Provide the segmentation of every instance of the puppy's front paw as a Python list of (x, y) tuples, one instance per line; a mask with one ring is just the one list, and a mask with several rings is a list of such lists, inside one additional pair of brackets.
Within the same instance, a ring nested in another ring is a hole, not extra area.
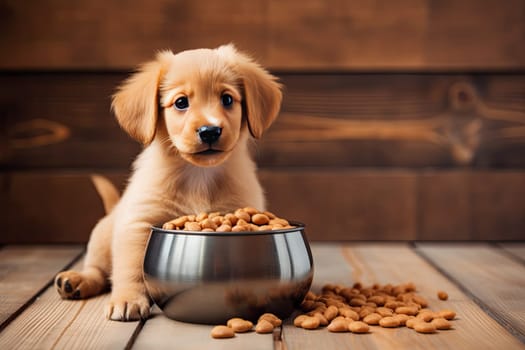
[(81, 284), (82, 278), (80, 273), (71, 270), (60, 272), (55, 278), (55, 286), (60, 296), (64, 299), (81, 299), (82, 293), (81, 289), (77, 287)]
[(82, 299), (87, 297), (86, 292), (87, 286), (81, 273), (74, 271), (70, 270), (68, 271), (64, 271), (58, 274), (55, 278), (55, 286), (60, 296), (64, 299)]
[(64, 299), (75, 299), (73, 300), (83, 299), (100, 294), (105, 290), (106, 286), (103, 276), (97, 271), (93, 271), (90, 273), (78, 272), (71, 270), (59, 272), (55, 278), (55, 286), (60, 296)]
[(131, 321), (148, 318), (150, 310), (150, 303), (148, 298), (144, 294), (129, 292), (127, 293), (113, 293), (109, 303), (106, 308), (106, 317), (109, 319), (119, 321)]

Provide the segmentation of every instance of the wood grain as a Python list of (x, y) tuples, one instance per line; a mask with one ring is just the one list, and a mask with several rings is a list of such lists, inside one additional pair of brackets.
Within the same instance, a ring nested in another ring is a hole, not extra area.
[(418, 198), (419, 212), (418, 239), (453, 240), (525, 240), (525, 233), (521, 228), (525, 223), (525, 202), (521, 200), (525, 195), (525, 174), (520, 171), (499, 171), (487, 172), (482, 170), (478, 171), (448, 171), (442, 170), (438, 172), (431, 171), (423, 172), (418, 178)]
[[(0, 67), (4, 69), (20, 68), (39, 69), (131, 69), (139, 63), (151, 59), (157, 50), (172, 49), (177, 51), (189, 48), (216, 46), (234, 41), (246, 48), (264, 53), (265, 43), (265, 32), (264, 21), (266, 14), (263, 1), (252, 1), (241, 4), (231, 0), (215, 2), (205, 0), (179, 1), (159, 0), (144, 2), (137, 0), (123, 4), (101, 1), (80, 1), (73, 6), (57, 0), (48, 0), (43, 2), (29, 3), (2, 1), (2, 31), (11, 35), (1, 37), (0, 46), (2, 51), (9, 50), (14, 57), (1, 60)], [(31, 55), (37, 59), (29, 59)]]
[[(262, 168), (258, 173), (266, 195), (268, 208), (284, 217), (306, 223), (308, 237), (313, 240), (416, 240), (522, 240), (525, 226), (525, 214), (524, 173), (519, 171), (426, 171), (421, 174), (412, 170), (358, 169), (344, 168), (340, 169)], [(93, 227), (104, 214), (102, 203), (90, 179), (91, 172), (40, 172), (7, 172), (1, 199), (5, 206), (4, 217), (6, 224), (0, 243), (86, 243)], [(100, 172), (122, 190), (129, 175), (125, 172)]]
[(76, 2), (74, 6), (58, 0), (31, 2), (3, 0), (0, 4), (1, 22), (0, 31), (10, 34), (0, 37), (0, 51), (9, 53), (0, 57), (0, 69), (128, 69), (149, 58), (155, 50), (170, 48), (177, 50), (189, 48), (214, 46), (233, 41), (246, 50), (253, 52), (272, 68), (299, 70), (413, 70), (454, 70), (523, 69), (525, 62), (523, 43), (525, 4), (519, 0), (508, 0), (502, 4), (499, 0), (463, 1), (444, 0), (437, 3), (431, 0), (404, 0), (395, 4), (387, 0), (371, 2), (351, 2), (308, 0), (302, 2), (259, 0), (240, 3), (236, 1), (181, 0), (130, 1), (125, 5), (97, 0)]
[[(523, 325), (523, 279), (525, 266), (504, 254), (498, 248), (484, 244), (419, 244), (415, 250), (406, 244), (371, 243), (349, 244), (327, 243), (312, 243), (311, 248), (316, 269), (312, 289), (318, 291), (326, 283), (350, 285), (359, 280), (362, 284), (415, 282), (418, 292), (428, 300), (432, 309), (450, 308), (458, 312), (452, 330), (429, 335), (420, 334), (404, 327), (389, 329), (373, 326), (370, 333), (362, 335), (329, 333), (325, 328), (314, 331), (299, 329), (291, 325), (291, 318), (285, 320), (281, 343), (287, 350), (312, 349), (443, 349), (524, 349), (519, 331)], [(158, 349), (274, 349), (272, 335), (238, 334), (234, 339), (218, 340), (210, 338), (209, 333), (212, 326), (189, 324), (169, 320), (155, 308), (153, 317), (144, 323), (107, 321), (102, 311), (109, 298), (108, 294), (82, 301), (65, 301), (60, 299), (52, 285), (0, 332), (0, 349), (7, 349)], [(5, 272), (14, 270), (3, 268), (6, 262), (25, 270), (31, 270), (28, 266), (47, 265), (57, 257), (56, 247), (25, 247), (35, 253), (22, 264), (15, 263), (5, 252), (17, 256), (17, 247), (8, 246), (0, 250), (1, 278), (0, 288), (12, 286), (5, 282)], [(446, 290), (450, 297), (445, 302), (436, 297), (437, 290)], [(501, 315), (494, 311), (502, 307), (505, 314)], [(72, 267), (78, 269), (83, 261), (79, 261)], [(46, 279), (39, 286), (48, 286)]]
[[(77, 301), (61, 300), (54, 287), (50, 287), (29, 307), (0, 333), (0, 348), (5, 349), (111, 349), (124, 349), (138, 326), (140, 322), (116, 322), (107, 320), (104, 315), (104, 308), (109, 299), (108, 294), (86, 300)], [(80, 269), (82, 262), (73, 265), (73, 269)]]
[(8, 226), (8, 208), (10, 200), (7, 195), (9, 186), (8, 181), (8, 175), (4, 172), (0, 172), (0, 193), (3, 193), (0, 196), (0, 227), (4, 228), (2, 233), (2, 237), (4, 236)]
[[(271, 2), (271, 37), (276, 44), (270, 46), (269, 63), (283, 68), (294, 69), (422, 69), (465, 69), (483, 66), (487, 68), (522, 65), (524, 61), (523, 50), (514, 48), (523, 40), (523, 22), (524, 4), (518, 1), (507, 2), (503, 8), (497, 1), (463, 1), (460, 5), (452, 1), (440, 1), (438, 5), (431, 1), (410, 0), (394, 3), (388, 1), (365, 3), (307, 0), (299, 5), (291, 1)], [(514, 30), (507, 30), (508, 21), (515, 23)], [(469, 56), (476, 51), (476, 58)], [(507, 42), (514, 43), (507, 46)]]
[(418, 235), (418, 239), (423, 240), (467, 240), (472, 239), (471, 226), (471, 209), (469, 180), (471, 175), (468, 171), (449, 171), (443, 170), (438, 172), (428, 171), (423, 172), (418, 178)]
[(0, 250), (0, 329), (4, 328), (12, 317), (16, 316), (23, 307), (28, 303), (49, 283), (53, 280), (54, 276), (77, 257), (82, 252), (82, 248), (78, 246), (9, 246)]
[(282, 112), (276, 123), (262, 140), (260, 164), (271, 166), (338, 166), (347, 165), (352, 166), (455, 167), (459, 166), (482, 167), (521, 167), (525, 135), (523, 127), (525, 121), (525, 84), (520, 76), (500, 76), (424, 75), (392, 74), (388, 75), (354, 74), (295, 74), (281, 77), (286, 88)]
[[(416, 239), (415, 177), (412, 173), (399, 171), (384, 173), (380, 171), (353, 172), (348, 170), (306, 171), (262, 170), (258, 173), (267, 194), (268, 208), (285, 217), (307, 223), (308, 236), (313, 240), (402, 239)], [(35, 173), (12, 173), (6, 195), (8, 203), (8, 224), (2, 239), (4, 243), (19, 242), (67, 242), (86, 243), (94, 225), (104, 214), (102, 204), (88, 175), (83, 173), (41, 172)], [(122, 188), (128, 175), (124, 173), (110, 172), (101, 174), (110, 178), (113, 183)], [(340, 193), (349, 193), (343, 197)]]
[[(10, 174), (8, 185), (3, 195), (8, 200), (7, 211), (7, 226), (2, 235), (2, 240), (6, 242), (29, 243), (49, 243), (53, 242), (86, 243), (92, 229), (99, 219), (104, 216), (103, 204), (90, 179), (91, 174), (66, 172), (62, 173), (42, 173), (38, 174), (26, 172), (24, 173)], [(118, 188), (124, 181), (127, 176), (108, 176)]]
[(214, 325), (205, 325), (193, 324), (175, 321), (168, 318), (162, 314), (161, 310), (155, 307), (154, 316), (147, 321), (133, 344), (133, 349), (159, 349), (188, 350), (213, 349), (242, 350), (246, 349), (261, 350), (268, 350), (273, 349), (273, 339), (272, 334), (259, 334), (252, 332), (237, 334), (234, 338), (226, 339), (215, 339), (211, 338), (210, 333)]
[(335, 170), (306, 170), (276, 170), (260, 171), (259, 176), (267, 194), (268, 208), (283, 217), (307, 223), (306, 231), (309, 238), (315, 240), (411, 240), (416, 239), (416, 178), (414, 173), (405, 171), (353, 171), (349, 169)]
[[(289, 350), (310, 348), (315, 349), (400, 349), (404, 348), (417, 349), (492, 349), (496, 348), (507, 349), (523, 349), (523, 345), (504, 328), (488, 316), (455, 285), (442, 275), (404, 244), (363, 244), (343, 245), (325, 244), (313, 246), (314, 260), (323, 272), (328, 271), (328, 275), (321, 272), (314, 275), (314, 286), (319, 287), (326, 282), (341, 283), (360, 281), (366, 285), (374, 283), (402, 283), (410, 281), (414, 282), (418, 288), (418, 293), (428, 299), (432, 309), (450, 308), (457, 311), (458, 316), (454, 323), (454, 329), (431, 335), (419, 334), (407, 328), (387, 329), (373, 326), (370, 334), (361, 335), (351, 334), (333, 334), (324, 329), (309, 331), (299, 329), (288, 323), (284, 329), (284, 338)], [(451, 297), (446, 301), (437, 300), (436, 294), (438, 289), (445, 289)]]
[(504, 249), (504, 250), (523, 262), (525, 262), (525, 243), (521, 242), (506, 242), (508, 243), (503, 243), (499, 244), (500, 247)]
[(421, 252), (437, 266), (478, 300), (485, 309), (502, 324), (522, 340), (525, 341), (525, 301), (523, 297), (523, 291), (525, 287), (525, 266), (508, 257), (492, 247), (481, 244), (477, 245), (471, 244), (454, 245), (443, 243), (432, 244), (418, 243), (416, 248)]
[(115, 118), (110, 111), (110, 98), (121, 80), (125, 79), (125, 74), (83, 73), (70, 74), (66, 73), (44, 73), (40, 74), (28, 74), (0, 75), (0, 104), (6, 113), (5, 117), (8, 147), (5, 157), (0, 158), (1, 164), (12, 169), (57, 168), (129, 168), (134, 157), (140, 150), (140, 146), (121, 130)]
[[(458, 74), (297, 74), (285, 72), (278, 74), (286, 88), (280, 117), (257, 146), (257, 161), (261, 167), (281, 167), (339, 167), (343, 166), (378, 167), (394, 166), (415, 168), (436, 167), (525, 168), (525, 159), (521, 156), (525, 150), (525, 75), (489, 74), (462, 75)], [(127, 73), (78, 73), (0, 74), (0, 108), (5, 114), (5, 149), (0, 159), (0, 166), (11, 169), (88, 168), (127, 169), (142, 147), (121, 130), (110, 110), (110, 97)]]
[(486, 239), (509, 240), (514, 239), (525, 240), (525, 231), (518, 228), (525, 223), (525, 203), (521, 202), (521, 198), (525, 198), (525, 173), (519, 172), (501, 172), (497, 173), (485, 172), (480, 172), (474, 177), (470, 177), (471, 201), (471, 219), (473, 236), (477, 239)]

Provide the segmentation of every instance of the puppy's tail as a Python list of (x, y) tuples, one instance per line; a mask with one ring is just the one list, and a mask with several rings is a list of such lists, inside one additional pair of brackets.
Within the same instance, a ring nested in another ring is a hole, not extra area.
[(118, 202), (120, 198), (120, 194), (116, 187), (110, 182), (107, 178), (100, 175), (95, 174), (90, 177), (98, 193), (102, 200), (106, 213), (112, 212), (112, 210)]

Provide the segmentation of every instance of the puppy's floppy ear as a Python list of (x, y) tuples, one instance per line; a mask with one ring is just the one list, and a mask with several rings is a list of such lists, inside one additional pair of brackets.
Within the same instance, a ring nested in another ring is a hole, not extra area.
[(217, 49), (220, 54), (227, 58), (237, 72), (241, 75), (244, 91), (244, 106), (250, 131), (254, 138), (260, 138), (265, 130), (269, 127), (276, 118), (280, 109), (282, 98), (281, 85), (277, 82), (277, 78), (269, 73), (257, 63), (248, 56), (237, 51), (233, 45), (231, 44), (222, 46)]
[(158, 116), (158, 93), (160, 81), (163, 75), (168, 58), (173, 55), (170, 51), (164, 51), (157, 54), (156, 60), (143, 64), (138, 71), (124, 82), (119, 88), (116, 94), (113, 95), (112, 108), (121, 127), (131, 136), (138, 141), (145, 145), (150, 144), (155, 135)]

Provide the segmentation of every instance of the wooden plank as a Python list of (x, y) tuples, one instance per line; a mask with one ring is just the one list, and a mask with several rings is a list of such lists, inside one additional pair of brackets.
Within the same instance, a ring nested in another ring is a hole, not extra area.
[[(415, 254), (413, 250), (403, 244), (355, 244), (349, 245), (317, 244), (312, 246), (316, 271), (314, 278), (314, 287), (318, 288), (326, 282), (348, 284), (359, 281), (366, 285), (374, 283), (404, 283), (410, 281), (414, 282), (418, 289), (418, 293), (427, 298), (432, 309), (450, 308), (457, 311), (457, 318), (454, 322), (454, 329), (430, 335), (420, 334), (406, 328), (387, 329), (373, 326), (369, 335), (341, 334), (333, 334), (324, 329), (309, 331), (299, 329), (288, 323), (284, 328), (284, 338), (288, 349), (377, 349), (445, 349), (523, 349), (524, 345), (482, 310), (452, 282), (435, 270), (432, 266)], [(436, 292), (440, 289), (446, 290), (450, 296), (447, 301), (437, 300)]]
[(260, 171), (259, 176), (267, 194), (268, 208), (281, 216), (306, 223), (306, 231), (310, 240), (413, 240), (416, 236), (416, 178), (414, 173), (405, 171), (352, 171), (348, 169), (338, 170), (270, 170)]
[(238, 350), (250, 349), (257, 350), (268, 350), (273, 349), (273, 338), (272, 334), (258, 334), (253, 332), (238, 334), (233, 338), (227, 339), (215, 339), (211, 338), (210, 333), (213, 326), (209, 325), (191, 324), (172, 320), (163, 315), (160, 309), (155, 307), (154, 316), (147, 321), (133, 344), (133, 349), (157, 349), (190, 350), (210, 349), (211, 350), (219, 349)]
[[(347, 166), (378, 167), (388, 166), (419, 168), (433, 167), (525, 168), (525, 159), (522, 155), (525, 150), (525, 75), (487, 74), (471, 75), (443, 74), (298, 74), (284, 72), (279, 74), (286, 88), (281, 115), (257, 147), (257, 161), (262, 166), (274, 167)], [(129, 169), (131, 162), (141, 149), (140, 145), (123, 132), (110, 112), (110, 97), (116, 87), (127, 75), (122, 73), (54, 73), (0, 74), (0, 110), (5, 113), (4, 150), (0, 155), (0, 164), (8, 169), (91, 168)]]
[(0, 52), (10, 52), (0, 58), (0, 69), (128, 69), (149, 58), (155, 50), (167, 48), (178, 49), (213, 46), (232, 41), (263, 58), (265, 64), (273, 68), (301, 70), (419, 70), (430, 69), (434, 70), (453, 69), (459, 70), (522, 69), (525, 64), (525, 51), (523, 41), (525, 4), (519, 0), (507, 0), (503, 4), (497, 0), (465, 0), (460, 3), (452, 0), (442, 0), (437, 4), (431, 0), (418, 0), (358, 2), (307, 0), (301, 2), (260, 0), (240, 3), (236, 1), (182, 0), (129, 1), (126, 6), (101, 0), (75, 2), (75, 6), (58, 0), (47, 0), (38, 2), (2, 1), (2, 31), (10, 34), (0, 37)]
[[(488, 0), (480, 1), (472, 0), (457, 2), (459, 1), (448, 0), (437, 3), (430, 1), (427, 21), (429, 25), (426, 32), (426, 57), (432, 57), (432, 61), (443, 62), (442, 67), (466, 69), (486, 64), (486, 68), (496, 68), (506, 64), (510, 67), (524, 66), (525, 61), (525, 53), (523, 49), (514, 50), (513, 46), (523, 42), (525, 30), (525, 2), (517, 0), (506, 1), (504, 7), (496, 0)], [(513, 29), (509, 30), (507, 25), (513, 22)], [(483, 58), (478, 57), (483, 54)]]
[[(92, 229), (98, 220), (103, 217), (104, 211), (102, 203), (90, 179), (91, 173), (50, 172), (40, 173), (23, 172), (19, 173), (9, 174), (8, 188), (3, 194), (8, 201), (7, 210), (7, 227), (2, 235), (1, 242), (6, 243), (86, 243)], [(121, 187), (126, 177), (122, 175), (113, 176), (111, 173), (107, 175), (117, 187)]]
[[(61, 300), (53, 285), (45, 291), (42, 295), (17, 318), (6, 327), (0, 334), (0, 348), (5, 349), (118, 349), (124, 349), (139, 326), (140, 322), (119, 322), (106, 320), (104, 313), (104, 308), (109, 299), (109, 294), (86, 300), (77, 301)], [(82, 261), (72, 267), (77, 270), (81, 267)]]
[(82, 248), (77, 246), (5, 246), (0, 251), (0, 329), (4, 328), (28, 303), (32, 301), (45, 286), (52, 281), (56, 273), (60, 271), (69, 264), (82, 252)]
[[(258, 174), (266, 194), (268, 208), (284, 217), (306, 223), (308, 237), (313, 240), (482, 240), (523, 240), (525, 227), (525, 171), (458, 171), (428, 170), (421, 172), (409, 170), (333, 168), (260, 168)], [(4, 217), (6, 224), (0, 243), (86, 243), (93, 227), (104, 214), (101, 201), (89, 177), (91, 172), (38, 172), (7, 172), (1, 198), (5, 206)], [(122, 190), (129, 175), (127, 171), (101, 172)]]
[[(8, 226), (8, 206), (9, 200), (7, 195), (8, 191), (8, 177), (6, 173), (0, 172), (0, 225), (3, 229), (2, 235), (3, 237)], [(0, 244), (2, 244), (4, 240), (0, 240)]]
[(525, 341), (525, 301), (523, 292), (525, 285), (525, 266), (506, 256), (496, 249), (484, 244), (458, 244), (454, 245), (445, 243), (433, 244), (418, 243), (417, 249), (429, 259), (447, 275), (453, 279), (478, 300), (481, 306), (509, 330), (511, 331), (523, 341)]
[[(523, 2), (517, 1), (506, 2), (504, 6), (494, 0), (479, 2), (473, 0), (458, 2), (441, 0), (438, 5), (434, 1), (408, 0), (394, 3), (386, 1), (364, 3), (306, 0), (299, 6), (291, 1), (270, 2), (270, 31), (273, 42), (270, 48), (268, 61), (273, 66), (290, 69), (365, 69), (468, 69), (512, 67), (524, 66), (525, 56), (523, 49), (509, 49), (520, 45), (523, 40), (523, 19), (525, 11)], [(508, 23), (513, 23), (513, 32), (507, 29)], [(477, 58), (470, 57), (474, 52)]]
[(466, 171), (443, 171), (438, 172), (434, 171), (424, 171), (418, 178), (418, 240), (467, 240), (471, 239), (471, 219), (470, 210), (471, 206), (469, 193), (470, 189), (469, 182), (470, 177), (470, 172)]
[[(356, 69), (398, 69), (404, 67), (419, 67), (425, 64), (424, 50), (427, 2), (418, 0), (408, 0), (397, 6), (386, 1), (374, 4), (308, 0), (298, 5), (292, 1), (269, 2), (271, 15), (269, 28), (274, 44), (270, 46), (269, 59), (272, 65), (289, 69), (325, 69), (338, 70), (351, 68)], [(394, 48), (394, 42), (401, 46), (398, 50)]]
[(379, 74), (312, 74), (289, 74), (281, 77), (286, 88), (282, 113), (261, 143), (260, 164), (271, 166), (339, 166), (343, 165), (358, 166), (448, 167), (452, 166), (493, 167), (521, 167), (525, 164), (522, 156), (525, 146), (523, 128), (525, 121), (525, 84), (522, 77), (486, 76)]
[[(413, 173), (400, 171), (388, 172), (379, 171), (321, 170), (302, 171), (298, 170), (260, 170), (259, 175), (267, 194), (268, 207), (282, 216), (307, 223), (308, 236), (313, 240), (402, 239), (409, 240), (416, 238), (416, 194), (416, 181)], [(31, 173), (11, 173), (7, 195), (8, 201), (8, 226), (1, 240), (5, 243), (69, 242), (86, 243), (94, 224), (104, 215), (101, 201), (86, 173), (39, 172)], [(125, 183), (127, 173), (104, 173), (117, 185)]]
[(480, 172), (470, 178), (471, 212), (472, 232), (475, 239), (485, 240), (489, 239), (502, 240), (525, 240), (525, 203), (523, 199), (525, 198), (525, 172), (518, 172), (510, 171), (508, 172)]
[[(138, 0), (128, 1), (126, 5), (98, 0), (77, 2), (73, 5), (57, 0), (48, 0), (35, 3), (2, 2), (2, 31), (9, 34), (0, 38), (0, 51), (12, 53), (13, 58), (0, 58), (0, 69), (129, 69), (144, 61), (151, 59), (156, 51), (164, 49), (180, 50), (201, 47), (213, 47), (233, 41), (248, 50), (264, 55), (267, 42), (265, 20), (267, 14), (265, 10), (265, 1), (257, 0), (242, 3), (232, 0), (217, 2), (205, 0), (183, 0), (175, 2), (167, 0), (158, 0), (145, 2)], [(29, 59), (27, 52), (31, 52), (35, 59)]]
[(1, 163), (11, 169), (58, 168), (129, 168), (134, 157), (140, 150), (140, 146), (121, 130), (110, 110), (111, 97), (120, 81), (126, 78), (126, 74), (82, 73), (69, 74), (65, 73), (43, 73), (41, 74), (8, 74), (0, 75), (0, 104), (5, 110), (6, 116), (8, 149), (5, 157), (0, 158)]
[(418, 177), (419, 191), (418, 204), (420, 208), (419, 212), (418, 239), (429, 240), (525, 240), (524, 228), (525, 224), (525, 173), (521, 171), (481, 171), (443, 171), (433, 172), (425, 171)]
[(525, 243), (521, 242), (505, 242), (507, 243), (502, 243), (498, 245), (505, 250), (507, 252), (511, 254), (516, 258), (524, 262), (525, 262)]

